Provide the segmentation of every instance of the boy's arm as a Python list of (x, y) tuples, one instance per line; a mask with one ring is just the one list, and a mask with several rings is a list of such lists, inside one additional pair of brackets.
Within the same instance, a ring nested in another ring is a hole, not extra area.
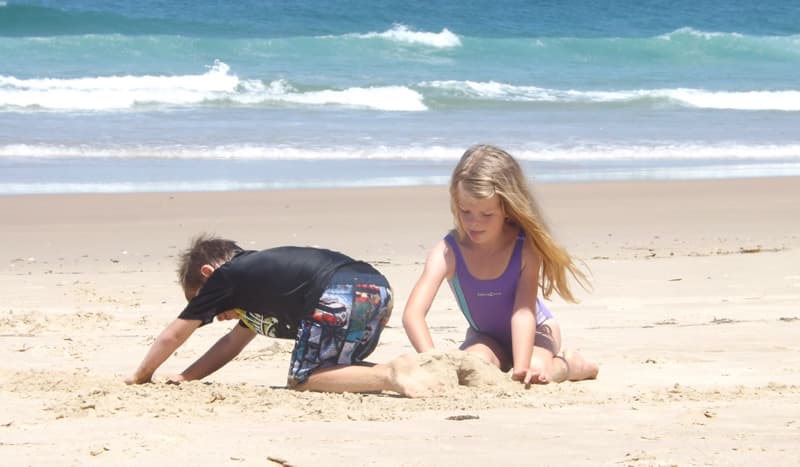
[(256, 336), (255, 332), (248, 328), (237, 324), (230, 332), (221, 338), (203, 355), (180, 374), (181, 375), (171, 376), (169, 380), (176, 381), (184, 381), (201, 379), (211, 374), (226, 364), (240, 353), (243, 348)]
[(125, 379), (125, 384), (140, 384), (150, 382), (153, 374), (160, 365), (176, 350), (185, 342), (188, 338), (201, 324), (201, 320), (188, 320), (177, 318), (171, 323), (161, 332), (136, 370), (131, 376)]

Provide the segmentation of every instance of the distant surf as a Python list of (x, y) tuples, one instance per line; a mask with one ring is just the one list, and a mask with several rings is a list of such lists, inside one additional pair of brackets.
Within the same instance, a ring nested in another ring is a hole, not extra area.
[(226, 3), (198, 0), (191, 4), (146, 0), (136, 2), (0, 0), (0, 189), (0, 193), (91, 192), (381, 185), (443, 183), (456, 160), (470, 144), (485, 142), (500, 145), (520, 159), (537, 181), (766, 176), (794, 175), (800, 173), (800, 74), (800, 10), (791, 2), (772, 0), (725, 3), (674, 0), (667, 9), (652, 1), (618, 0), (613, 9), (592, 0), (564, 2), (483, 2), (431, 1), (377, 2), (310, 0), (301, 3), (270, 0), (244, 0)]
[(454, 106), (479, 108), (481, 103), (574, 104), (592, 105), (621, 104), (656, 107), (670, 105), (715, 109), (800, 111), (800, 90), (771, 90), (729, 91), (684, 88), (587, 91), (545, 88), (536, 86), (520, 86), (494, 81), (485, 82), (465, 80), (427, 81), (408, 86), (397, 85), (303, 90), (283, 79), (266, 82), (256, 79), (241, 79), (223, 62), (217, 61), (203, 74), (169, 76), (139, 75), (86, 77), (69, 79), (47, 78), (24, 79), (0, 75), (0, 110), (100, 111), (203, 106), (332, 106), (373, 109), (387, 111), (422, 111), (438, 107), (445, 108)]

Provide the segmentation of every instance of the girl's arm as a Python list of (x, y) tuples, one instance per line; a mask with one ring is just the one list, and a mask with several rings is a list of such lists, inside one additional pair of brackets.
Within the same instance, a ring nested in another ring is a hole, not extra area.
[(412, 345), (418, 352), (422, 352), (433, 349), (434, 345), (425, 318), (442, 283), (448, 272), (448, 264), (446, 258), (447, 250), (446, 243), (443, 239), (432, 249), (427, 258), (423, 272), (410, 294), (403, 313), (402, 323)]
[(511, 319), (512, 349), (513, 357), (513, 369), (512, 378), (529, 385), (532, 379), (539, 378), (542, 369), (531, 368), (531, 361), (536, 331), (536, 299), (538, 290), (539, 276), (541, 261), (534, 252), (532, 247), (526, 242), (523, 251), (523, 264), (520, 278), (516, 292), (514, 310)]
[(246, 327), (237, 324), (230, 332), (221, 338), (203, 355), (196, 361), (187, 368), (180, 375), (169, 377), (173, 381), (185, 381), (201, 379), (211, 374), (226, 364), (239, 354), (241, 351), (256, 335), (254, 331)]
[(191, 334), (200, 326), (201, 320), (188, 320), (177, 318), (163, 330), (152, 345), (141, 363), (134, 373), (129, 377), (125, 379), (125, 384), (140, 384), (150, 382), (153, 374), (162, 363), (186, 341)]

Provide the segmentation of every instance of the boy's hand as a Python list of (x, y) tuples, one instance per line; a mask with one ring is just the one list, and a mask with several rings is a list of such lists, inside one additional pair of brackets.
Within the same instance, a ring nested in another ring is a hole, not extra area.
[(134, 374), (124, 379), (125, 384), (129, 385), (142, 384), (151, 382), (150, 378), (145, 379), (141, 378), (137, 378)]
[(181, 374), (177, 374), (173, 375), (170, 375), (167, 377), (165, 382), (168, 384), (178, 384), (181, 382), (186, 381), (186, 378)]
[(231, 320), (235, 319), (238, 320), (239, 316), (235, 309), (231, 309), (223, 312), (217, 315), (216, 318), (218, 321)]

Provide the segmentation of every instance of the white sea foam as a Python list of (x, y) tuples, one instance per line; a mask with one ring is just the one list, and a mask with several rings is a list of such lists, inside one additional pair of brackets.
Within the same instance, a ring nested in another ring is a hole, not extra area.
[(598, 91), (564, 90), (543, 88), (534, 86), (520, 86), (491, 81), (485, 82), (448, 80), (423, 82), (418, 87), (436, 89), (442, 92), (473, 99), (515, 102), (607, 103), (619, 103), (652, 100), (690, 107), (714, 109), (800, 111), (800, 91), (792, 90), (758, 91), (712, 91), (688, 88)]
[(208, 99), (219, 98), (235, 93), (240, 80), (234, 75), (229, 74), (229, 65), (217, 61), (206, 73), (198, 75), (162, 76), (117, 76), (65, 79), (44, 78), (38, 79), (18, 79), (14, 77), (0, 76), (0, 107), (37, 108), (52, 110), (110, 110), (131, 108), (138, 104), (154, 103), (172, 105), (183, 105), (196, 104)]
[(459, 37), (446, 28), (437, 33), (433, 32), (429, 32), (413, 31), (406, 26), (401, 24), (396, 24), (389, 30), (382, 32), (373, 32), (362, 34), (351, 34), (346, 36), (366, 39), (379, 38), (397, 42), (424, 45), (439, 48), (449, 48), (458, 47), (462, 45)]
[(557, 91), (533, 86), (519, 86), (492, 81), (484, 82), (472, 81), (442, 80), (440, 81), (427, 81), (418, 84), (423, 88), (432, 88), (471, 98), (491, 100), (510, 101), (558, 101)]
[(643, 144), (629, 145), (579, 145), (560, 147), (529, 148), (515, 151), (514, 156), (522, 160), (543, 161), (588, 161), (673, 160), (680, 161), (705, 160), (800, 160), (800, 144), (770, 145), (759, 144), (755, 145), (737, 144), (656, 144), (650, 145)]
[(184, 145), (141, 146), (97, 145), (12, 144), (0, 146), (0, 157), (40, 158), (45, 159), (72, 158), (109, 158), (132, 159), (160, 158), (164, 159), (237, 160), (286, 160), (291, 161), (330, 160), (449, 160), (463, 152), (463, 148), (439, 146), (427, 146), (423, 148), (378, 146), (368, 147), (346, 146), (326, 148), (299, 148), (246, 144), (223, 145), (215, 146)]
[(112, 193), (157, 192), (234, 191), (296, 188), (301, 185), (304, 189), (313, 188), (361, 187), (378, 187), (445, 184), (450, 176), (412, 176), (362, 177), (336, 179), (312, 180), (246, 182), (235, 180), (205, 180), (198, 182), (126, 182), (96, 183), (74, 182), (0, 183), (0, 195), (75, 193)]
[(388, 111), (423, 111), (428, 109), (423, 102), (423, 96), (414, 90), (401, 86), (384, 86), (386, 87), (350, 88), (343, 90), (328, 90), (300, 93), (290, 93), (274, 96), (274, 99), (287, 102), (316, 105), (329, 105), (333, 104), (346, 106), (370, 108)]
[[(225, 191), (290, 188), (378, 186), (442, 185), (447, 183), (452, 166), (463, 151), (463, 146), (362, 146), (319, 148), (291, 148), (264, 145), (174, 146), (72, 145), (0, 145), (0, 194), (153, 192), (174, 191)], [(692, 144), (584, 145), (506, 147), (526, 168), (528, 175), (541, 182), (571, 181), (717, 178), (800, 175), (800, 144), (778, 145)], [(154, 179), (148, 173), (154, 166), (172, 167)], [(42, 175), (31, 177), (30, 166), (41, 166)], [(121, 159), (97, 163), (91, 158)], [(220, 164), (228, 168), (223, 171), (209, 169)], [(368, 167), (373, 176), (363, 177), (363, 170)], [(146, 159), (162, 158), (155, 165)], [(86, 168), (91, 168), (91, 176), (86, 175)], [(30, 159), (39, 159), (33, 165)]]
[(505, 102), (578, 103), (655, 103), (708, 109), (800, 111), (800, 90), (766, 90), (720, 91), (685, 88), (593, 91), (587, 90), (553, 89), (527, 85), (516, 85), (493, 81), (447, 80), (422, 82), (413, 88), (400, 85), (353, 87), (342, 89), (298, 90), (286, 80), (275, 80), (267, 83), (254, 79), (243, 80), (231, 72), (227, 64), (218, 61), (203, 74), (171, 76), (115, 76), (67, 79), (45, 78), (24, 79), (0, 75), (0, 109), (10, 110), (83, 111), (105, 111), (198, 106), (202, 105), (231, 106), (263, 106), (293, 104), (299, 106), (333, 106), (391, 111), (426, 111), (428, 107), (425, 102), (428, 92), (458, 99)]
[(741, 33), (731, 32), (713, 32), (697, 30), (690, 27), (683, 27), (668, 33), (657, 36), (660, 39), (667, 40), (667, 41), (683, 36), (691, 36), (706, 39), (710, 39), (722, 37), (735, 37), (739, 38), (744, 37)]
[[(200, 160), (278, 160), (295, 161), (332, 160), (397, 160), (454, 161), (463, 153), (464, 147), (430, 145), (425, 147), (403, 146), (342, 146), (326, 148), (307, 148), (244, 144), (211, 146), (185, 145), (141, 146), (83, 145), (75, 146), (35, 144), (0, 145), (0, 157), (10, 158), (15, 157), (52, 159), (65, 158), (102, 158), (145, 159), (150, 158)], [(590, 144), (535, 146), (508, 148), (518, 160), (550, 162), (573, 161), (676, 160), (681, 161), (704, 160), (773, 160), (800, 161), (800, 144), (771, 145), (767, 144), (676, 144), (654, 143), (630, 145)]]
[[(208, 174), (190, 182), (176, 180), (160, 182), (136, 181), (102, 182), (90, 181), (72, 181), (0, 182), (0, 195), (71, 193), (171, 192), (182, 191), (229, 191), (304, 188), (371, 187), (437, 185), (445, 185), (449, 179), (449, 171), (444, 170), (438, 175), (398, 175), (367, 177), (332, 172), (332, 176), (317, 178), (297, 178), (282, 181), (274, 180), (244, 181), (234, 179), (216, 178)], [(796, 176), (800, 175), (800, 162), (777, 162), (759, 162), (715, 164), (660, 165), (613, 167), (615, 166), (572, 168), (568, 170), (544, 170), (529, 174), (538, 182), (573, 182), (602, 180), (705, 179)]]
[(161, 76), (117, 76), (69, 79), (22, 79), (0, 75), (0, 108), (38, 109), (60, 111), (101, 111), (133, 109), (138, 106), (155, 107), (182, 107), (216, 103), (222, 105), (267, 105), (272, 102), (281, 102), (312, 106), (333, 105), (389, 111), (419, 111), (427, 109), (420, 94), (412, 89), (401, 86), (363, 87), (354, 87), (341, 90), (332, 89), (317, 91), (300, 92), (284, 80), (278, 80), (265, 84), (258, 80), (242, 80), (230, 72), (228, 64), (217, 61), (207, 72), (199, 75)]
[(800, 111), (800, 91), (789, 90), (785, 91), (754, 91), (734, 92), (718, 91), (712, 92), (693, 89), (676, 89), (663, 91), (666, 97), (691, 106), (700, 108), (746, 110), (767, 110)]

